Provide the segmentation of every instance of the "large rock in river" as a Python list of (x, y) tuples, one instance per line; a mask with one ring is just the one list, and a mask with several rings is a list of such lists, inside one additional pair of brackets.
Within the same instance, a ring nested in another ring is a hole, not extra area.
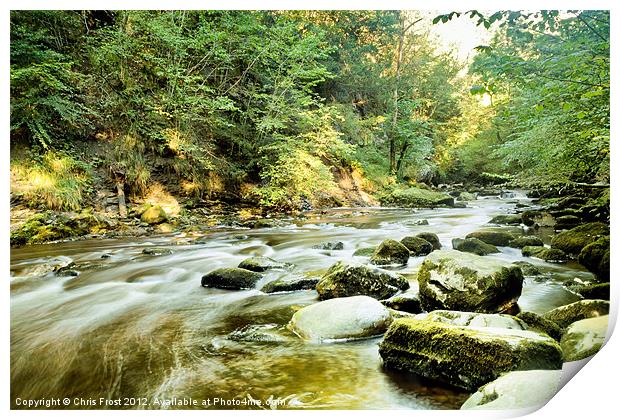
[(527, 330), (527, 324), (516, 317), (510, 315), (500, 314), (490, 314), (471, 312), (440, 310), (436, 310), (429, 313), (416, 315), (414, 319), (445, 323), (458, 326), (468, 326), (475, 327), (496, 328), (523, 330)]
[(492, 218), (492, 219), (488, 222), (492, 224), (511, 225), (517, 225), (521, 224), (521, 215), (512, 214), (508, 214), (506, 215), (499, 215)]
[(351, 296), (364, 295), (372, 297), (376, 299), (386, 299), (396, 294), (409, 288), (409, 284), (405, 278), (395, 273), (372, 266), (360, 264), (346, 264), (341, 261), (331, 266), (318, 283), (316, 289), (321, 300)]
[(354, 296), (352, 297), (332, 299), (307, 306), (301, 309), (294, 314), (289, 324), (289, 328), (303, 339), (317, 341), (352, 339), (357, 339), (382, 334), (388, 327), (392, 320), (390, 313), (378, 300), (365, 296)]
[(513, 329), (461, 326), (438, 322), (408, 318), (399, 318), (392, 323), (379, 347), (379, 353), (388, 367), (410, 372), (472, 391), (498, 377), (503, 373), (515, 370), (546, 369), (559, 369), (562, 365), (562, 355), (560, 347), (552, 338), (533, 332)]
[(585, 246), (596, 241), (600, 238), (609, 235), (609, 226), (603, 223), (597, 222), (580, 225), (567, 231), (562, 232), (554, 236), (551, 242), (551, 247), (554, 248), (559, 249), (570, 255), (578, 256)]
[(609, 314), (609, 301), (594, 299), (590, 300), (586, 299), (555, 308), (543, 314), (543, 318), (547, 319), (556, 323), (562, 328), (565, 328), (576, 321), (588, 318), (597, 317)]
[(520, 268), (514, 265), (504, 265), (499, 261), (467, 253), (456, 251), (435, 251), (426, 257), (418, 273), (420, 296), (423, 308), (428, 311), (435, 309), (443, 309), (491, 313), (500, 312), (512, 306), (518, 299), (522, 290), (523, 276)]
[(508, 246), (511, 240), (515, 239), (514, 235), (508, 232), (499, 230), (492, 230), (481, 230), (469, 233), (465, 238), (475, 238), (480, 240), (488, 244), (498, 246)]
[(287, 267), (287, 264), (279, 262), (270, 258), (261, 256), (251, 257), (244, 260), (237, 267), (244, 269), (256, 272), (263, 272), (272, 269), (284, 268)]
[(438, 250), (442, 248), (440, 241), (438, 237), (435, 233), (429, 232), (422, 232), (418, 234), (417, 233), (416, 237), (423, 239), (430, 243), (433, 247), (433, 250)]
[(610, 278), (610, 236), (605, 236), (585, 246), (580, 252), (578, 258), (579, 263), (585, 266), (589, 270), (595, 274), (600, 281), (608, 281)]
[(262, 278), (261, 274), (251, 271), (239, 268), (219, 268), (203, 276), (201, 280), (201, 285), (204, 287), (213, 287), (217, 288), (237, 290), (254, 288), (257, 282)]
[(494, 246), (481, 241), (475, 238), (463, 239), (455, 238), (451, 240), (453, 249), (464, 252), (472, 253), (478, 255), (482, 256), (494, 253), (499, 253), (500, 251)]
[(409, 250), (411, 256), (422, 256), (427, 255), (432, 252), (434, 248), (432, 244), (426, 240), (420, 237), (407, 236), (403, 238), (400, 242)]
[(604, 343), (607, 331), (609, 315), (585, 319), (575, 322), (569, 326), (563, 335), (560, 343), (564, 356), (566, 362), (580, 360), (593, 355), (597, 353)]
[(410, 252), (408, 248), (399, 242), (391, 239), (387, 239), (382, 242), (375, 250), (370, 259), (370, 263), (376, 265), (384, 265), (397, 264), (401, 265), (406, 264), (409, 258)]
[(462, 410), (510, 410), (542, 407), (555, 395), (559, 388), (562, 372), (561, 370), (527, 370), (508, 372), (495, 380), (483, 386), (466, 400), (461, 407)]

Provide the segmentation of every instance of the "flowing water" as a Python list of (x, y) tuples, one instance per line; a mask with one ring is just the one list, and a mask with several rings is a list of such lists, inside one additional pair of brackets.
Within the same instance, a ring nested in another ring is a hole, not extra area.
[[(302, 341), (285, 328), (295, 310), (318, 300), (315, 290), (266, 295), (258, 290), (264, 283), (287, 275), (318, 275), (339, 260), (365, 262), (365, 257), (352, 257), (355, 248), (373, 246), (387, 238), (400, 239), (426, 230), (438, 234), (444, 248), (451, 249), (450, 241), (485, 225), (491, 217), (514, 210), (517, 201), (528, 202), (524, 196), (506, 200), (495, 198), (472, 201), (468, 208), (423, 210), (399, 209), (336, 209), (301, 220), (284, 220), (281, 227), (257, 229), (222, 229), (206, 232), (199, 242), (180, 234), (147, 238), (91, 240), (22, 247), (11, 252), (11, 395), (13, 408), (17, 408), (16, 399), (69, 398), (69, 404), (59, 408), (164, 408), (167, 399), (173, 408), (194, 408), (188, 397), (211, 408), (256, 408), (259, 401), (262, 408), (345, 408), (364, 409), (387, 408), (458, 408), (469, 394), (407, 374), (383, 370), (377, 346), (380, 338), (322, 345)], [(549, 280), (540, 282), (527, 277), (519, 304), (521, 309), (539, 313), (578, 300), (561, 283), (576, 277), (587, 279), (593, 277), (579, 265), (551, 264), (521, 256), (519, 249), (501, 248), (501, 254), (486, 257), (509, 261), (528, 260), (552, 274)], [(200, 276), (219, 267), (233, 267), (246, 258), (257, 254), (294, 264), (294, 269), (269, 271), (255, 290), (233, 291), (201, 288)], [(50, 260), (70, 257), (81, 270), (79, 276), (38, 275), (36, 269)], [(406, 267), (396, 268), (417, 288), (415, 276), (423, 257), (414, 257)], [(149, 256), (140, 253), (145, 247), (164, 246), (173, 250), (171, 255)], [(344, 250), (328, 251), (311, 248), (326, 241), (343, 241)], [(265, 341), (238, 339), (255, 328), (272, 339)], [(427, 227), (414, 224), (421, 219), (429, 220)]]

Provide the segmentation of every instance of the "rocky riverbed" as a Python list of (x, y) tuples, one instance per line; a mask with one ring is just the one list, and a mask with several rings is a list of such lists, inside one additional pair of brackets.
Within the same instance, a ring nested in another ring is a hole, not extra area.
[[(575, 202), (542, 207), (517, 190), (508, 194), (462, 195), (469, 200), (465, 206), (432, 209), (390, 208), (336, 209), (310, 213), (300, 217), (219, 226), (211, 229), (180, 230), (171, 225), (168, 232), (133, 238), (97, 238), (13, 248), (11, 258), (11, 399), (144, 397), (142, 408), (159, 408), (153, 401), (164, 398), (278, 400), (277, 408), (452, 408), (516, 407), (536, 403), (541, 396), (524, 390), (528, 380), (554, 382), (563, 362), (592, 356), (601, 346), (607, 321), (609, 290), (609, 231), (607, 225), (580, 215), (575, 219), (562, 219)], [(159, 210), (149, 210), (142, 227), (167, 224)], [(87, 215), (72, 223), (81, 226), (93, 220)], [(216, 404), (210, 408), (234, 408)], [(71, 404), (64, 408), (85, 408)]]

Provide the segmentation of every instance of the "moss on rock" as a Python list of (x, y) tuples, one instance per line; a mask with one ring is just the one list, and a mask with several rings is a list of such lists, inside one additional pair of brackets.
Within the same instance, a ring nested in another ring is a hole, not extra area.
[(583, 300), (559, 307), (549, 311), (543, 314), (543, 318), (554, 322), (562, 328), (567, 328), (570, 324), (583, 319), (607, 315), (609, 312), (609, 301), (595, 299), (589, 300)]
[(610, 240), (610, 236), (605, 236), (585, 246), (579, 254), (578, 259), (579, 263), (583, 265), (597, 276), (597, 278), (603, 281), (608, 281), (610, 277), (609, 266)]
[(164, 209), (158, 205), (148, 207), (141, 215), (140, 218), (142, 222), (151, 225), (162, 223), (168, 220), (168, 217)]
[(527, 324), (527, 329), (533, 331), (545, 334), (557, 341), (561, 340), (562, 333), (562, 329), (558, 324), (535, 313), (531, 312), (521, 312), (515, 316)]
[(402, 265), (407, 263), (409, 258), (410, 253), (409, 249), (399, 242), (391, 239), (386, 239), (376, 249), (370, 259), (370, 263), (376, 265), (383, 265), (398, 264)]
[(462, 239), (458, 238), (454, 238), (452, 241), (452, 245), (453, 249), (464, 252), (472, 253), (477, 255), (482, 256), (494, 253), (499, 253), (500, 251), (494, 246), (481, 241), (475, 238)]
[(417, 233), (416, 237), (423, 239), (430, 243), (433, 247), (433, 250), (440, 250), (441, 248), (441, 244), (438, 237), (435, 233), (429, 232), (422, 232), (418, 234)]
[(428, 241), (422, 238), (416, 237), (408, 236), (403, 238), (400, 242), (409, 250), (411, 256), (423, 256), (428, 254), (433, 251), (433, 245)]
[(564, 355), (565, 361), (569, 362), (583, 359), (591, 356), (597, 353), (604, 343), (607, 331), (609, 317), (607, 315), (580, 320), (571, 324), (563, 335), (560, 344)]
[(569, 257), (562, 251), (557, 249), (542, 247), (544, 246), (526, 246), (522, 248), (522, 256), (533, 257), (538, 258), (548, 262), (564, 262), (568, 261)]
[(376, 299), (386, 299), (396, 294), (409, 288), (409, 284), (405, 278), (395, 273), (372, 266), (360, 264), (346, 264), (341, 261), (330, 267), (320, 280), (316, 287), (320, 300), (359, 295), (364, 295), (372, 297)]
[(552, 338), (532, 332), (513, 329), (503, 329), (457, 326), (444, 323), (408, 318), (398, 318), (392, 323), (379, 347), (379, 352), (386, 366), (400, 370), (412, 372), (427, 378), (438, 380), (471, 391), (499, 377), (502, 373), (517, 370), (544, 369), (560, 369), (562, 365), (562, 355), (560, 347)]
[(259, 256), (257, 257), (251, 257), (244, 260), (238, 265), (238, 268), (245, 269), (251, 271), (258, 272), (262, 272), (266, 271), (270, 269), (279, 269), (287, 267), (287, 264), (279, 262), (270, 258), (266, 257)]
[(353, 256), (360, 256), (369, 257), (373, 255), (376, 249), (376, 247), (366, 247), (362, 248), (359, 248), (354, 251)]
[(585, 299), (593, 299), (610, 300), (610, 283), (608, 282), (606, 283), (593, 284), (585, 285), (581, 285), (570, 288), (572, 290), (580, 295)]
[(600, 238), (609, 235), (609, 226), (600, 222), (594, 222), (581, 225), (567, 231), (562, 232), (554, 236), (551, 242), (551, 247), (557, 249), (561, 250), (570, 255), (578, 256), (579, 254), (585, 246), (596, 241)]
[(317, 277), (299, 277), (291, 279), (283, 279), (272, 281), (264, 285), (261, 289), (262, 292), (267, 293), (277, 293), (294, 291), (303, 290), (309, 290), (315, 288), (320, 279)]
[(480, 230), (478, 231), (472, 232), (465, 236), (467, 239), (474, 238), (491, 245), (498, 246), (508, 246), (510, 241), (516, 237), (511, 233), (498, 230)]

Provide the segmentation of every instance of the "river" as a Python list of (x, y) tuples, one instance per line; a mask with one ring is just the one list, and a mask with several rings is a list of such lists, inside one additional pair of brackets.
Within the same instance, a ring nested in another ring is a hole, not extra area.
[[(458, 408), (469, 393), (421, 380), (412, 375), (384, 370), (378, 351), (378, 338), (341, 343), (317, 344), (304, 342), (285, 328), (295, 310), (318, 300), (315, 290), (267, 295), (258, 290), (263, 284), (279, 277), (304, 274), (319, 275), (338, 260), (368, 261), (366, 257), (351, 257), (356, 248), (374, 246), (386, 238), (398, 239), (424, 231), (437, 233), (445, 249), (451, 249), (451, 241), (485, 225), (493, 216), (513, 211), (516, 204), (530, 202), (522, 193), (511, 199), (487, 198), (470, 202), (469, 207), (421, 210), (378, 208), (338, 209), (311, 213), (306, 220), (284, 219), (279, 227), (256, 229), (213, 229), (199, 241), (182, 234), (144, 238), (98, 239), (28, 246), (11, 250), (11, 396), (14, 409), (16, 399), (69, 398), (71, 403), (60, 408), (119, 408), (112, 400), (127, 398), (139, 398), (120, 408), (161, 408), (160, 401), (175, 398), (210, 399), (209, 408), (257, 408), (253, 405), (229, 405), (235, 401), (262, 401), (261, 407), (355, 409), (406, 408), (417, 409)], [(593, 276), (577, 264), (552, 264), (521, 256), (519, 249), (501, 247), (501, 254), (486, 257), (509, 261), (526, 260), (544, 268), (552, 277), (543, 282), (527, 277), (519, 303), (520, 309), (540, 313), (579, 299), (561, 284), (576, 277), (589, 280)], [(200, 287), (201, 276), (218, 267), (235, 267), (244, 259), (257, 254), (294, 264), (293, 270), (272, 270), (259, 283), (256, 290), (230, 291)], [(49, 259), (67, 257), (83, 267), (78, 276), (38, 275), (32, 270)], [(412, 257), (406, 267), (396, 268), (416, 288), (416, 273), (424, 257)], [(246, 341), (235, 338), (258, 325), (274, 338), (270, 341)], [(326, 251), (311, 247), (327, 241), (343, 241), (344, 250)], [(170, 255), (151, 256), (142, 254), (142, 249), (155, 246), (173, 249)], [(97, 401), (92, 407), (85, 406), (79, 399)], [(194, 408), (182, 401), (172, 408)], [(421, 219), (429, 220), (427, 227), (414, 224)], [(539, 233), (548, 244), (549, 231)]]

